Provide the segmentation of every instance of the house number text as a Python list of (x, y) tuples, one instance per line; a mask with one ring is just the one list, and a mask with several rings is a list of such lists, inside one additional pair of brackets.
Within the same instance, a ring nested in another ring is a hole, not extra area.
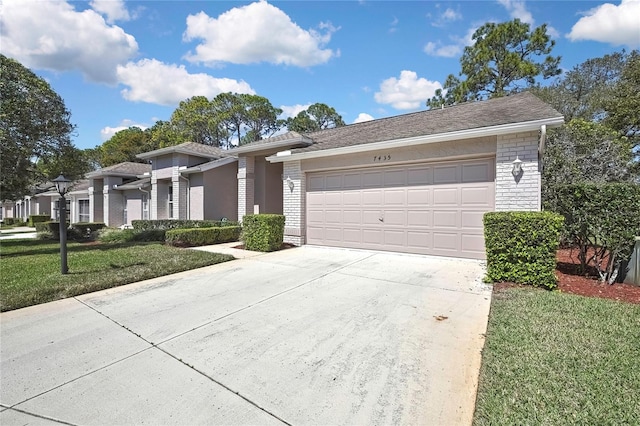
[(387, 161), (391, 160), (391, 155), (377, 155), (373, 157), (374, 162), (378, 162)]

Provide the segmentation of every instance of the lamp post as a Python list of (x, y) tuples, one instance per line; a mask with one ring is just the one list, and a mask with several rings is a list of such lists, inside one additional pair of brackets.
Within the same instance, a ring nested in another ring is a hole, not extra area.
[(69, 188), (71, 183), (72, 182), (61, 174), (52, 181), (55, 183), (57, 192), (60, 194), (59, 205), (59, 230), (60, 236), (61, 274), (68, 274), (67, 255), (67, 249), (66, 245), (67, 239), (66, 214), (66, 202), (65, 195)]

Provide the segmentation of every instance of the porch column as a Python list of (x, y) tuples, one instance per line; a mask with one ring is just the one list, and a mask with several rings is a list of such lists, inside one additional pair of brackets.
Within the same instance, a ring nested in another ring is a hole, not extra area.
[[(283, 213), (285, 217), (284, 242), (299, 246), (306, 243), (306, 177), (304, 173), (301, 169), (300, 161), (290, 161), (283, 164), (283, 180), (282, 184), (283, 196)], [(292, 182), (293, 188), (289, 187), (288, 178)]]
[(243, 217), (248, 214), (253, 214), (254, 198), (255, 191), (254, 184), (255, 162), (255, 157), (238, 157), (238, 172), (237, 176), (238, 180), (238, 220), (242, 221)]

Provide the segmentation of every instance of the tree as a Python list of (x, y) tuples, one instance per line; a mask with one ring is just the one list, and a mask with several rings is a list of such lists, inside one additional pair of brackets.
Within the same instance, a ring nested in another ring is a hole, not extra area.
[(618, 80), (627, 60), (627, 55), (622, 51), (596, 58), (590, 59), (576, 66), (549, 86), (543, 87), (537, 87), (532, 90), (536, 95), (552, 106), (564, 116), (566, 121), (570, 121), (575, 118), (597, 121), (602, 120), (606, 113), (606, 101), (612, 94), (613, 88)]
[(304, 133), (308, 133), (329, 128), (344, 126), (345, 124), (341, 116), (336, 111), (334, 108), (322, 103), (315, 103), (299, 113), (294, 117), (288, 119), (286, 123), (288, 130)]
[(542, 197), (546, 206), (555, 205), (555, 193), (557, 186), (565, 184), (590, 183), (632, 182), (637, 176), (633, 169), (631, 147), (628, 138), (621, 137), (619, 133), (600, 123), (578, 119), (574, 119), (566, 125), (549, 133), (547, 140), (543, 163), (544, 167), (542, 175)]
[(153, 126), (145, 130), (150, 136), (151, 145), (158, 148), (157, 149), (177, 145), (187, 141), (187, 137), (182, 133), (180, 133), (174, 124), (169, 121), (158, 120)]
[[(17, 199), (28, 193), (29, 187), (39, 179), (35, 164), (36, 160), (51, 158), (68, 147), (72, 147), (70, 137), (75, 127), (70, 122), (70, 114), (60, 96), (54, 92), (48, 83), (15, 60), (0, 54), (0, 146), (1, 150), (0, 195), (1, 199)], [(65, 173), (66, 169), (57, 171)]]
[(90, 159), (85, 150), (80, 150), (70, 144), (61, 148), (61, 150), (50, 156), (46, 156), (39, 159), (36, 164), (36, 171), (38, 174), (38, 180), (43, 181), (51, 180), (62, 174), (67, 178), (73, 181), (83, 179), (85, 174), (94, 170)]
[(100, 147), (101, 155), (101, 166), (106, 167), (123, 162), (145, 162), (136, 157), (137, 154), (151, 151), (158, 148), (152, 145), (150, 132), (144, 131), (138, 127), (134, 126), (117, 132)]
[(475, 100), (505, 96), (534, 86), (537, 77), (550, 78), (561, 73), (559, 66), (560, 58), (549, 55), (556, 43), (548, 36), (546, 23), (531, 31), (529, 25), (516, 19), (504, 23), (488, 23), (477, 29), (473, 35), (474, 45), (465, 47), (461, 60), (461, 70), (459, 78), (453, 75), (448, 76), (442, 89), (438, 89), (435, 96), (426, 102), (428, 107), (433, 108)]
[(640, 135), (640, 53), (636, 50), (629, 54), (620, 75), (620, 77), (611, 91), (609, 96), (604, 101), (604, 107), (607, 112), (607, 116), (604, 121), (610, 127), (620, 132), (630, 138), (633, 138), (637, 147)]
[(282, 109), (273, 107), (267, 98), (255, 95), (244, 94), (239, 95), (244, 111), (244, 123), (247, 130), (244, 137), (239, 142), (239, 144), (248, 143), (262, 139), (264, 137), (269, 137), (280, 129), (284, 125), (284, 121), (277, 118), (282, 113)]
[(215, 108), (213, 103), (208, 100), (205, 96), (195, 96), (179, 103), (178, 107), (173, 113), (170, 121), (183, 140), (212, 146), (219, 146), (223, 136), (224, 130), (218, 112)]

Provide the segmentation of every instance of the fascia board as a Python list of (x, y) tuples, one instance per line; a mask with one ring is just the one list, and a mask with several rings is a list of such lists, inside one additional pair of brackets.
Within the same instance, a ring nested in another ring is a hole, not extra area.
[(205, 163), (205, 164), (185, 169), (178, 171), (182, 174), (186, 174), (197, 173), (207, 171), (213, 169), (229, 164), (239, 161), (234, 157), (226, 157), (219, 160), (213, 162)]
[(549, 127), (557, 127), (564, 124), (564, 117), (553, 117), (555, 118), (545, 119), (480, 128), (416, 137), (384, 141), (344, 147), (286, 155), (275, 155), (267, 157), (267, 160), (272, 163), (284, 162), (331, 156), (368, 152), (374, 150), (390, 149), (427, 144), (474, 138), (501, 135), (528, 131), (539, 130), (542, 125)]

